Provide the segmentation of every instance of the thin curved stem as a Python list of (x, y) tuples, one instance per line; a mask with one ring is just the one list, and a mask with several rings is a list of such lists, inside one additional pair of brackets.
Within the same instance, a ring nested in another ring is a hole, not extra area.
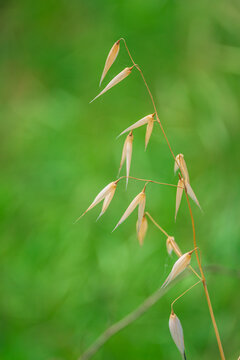
[(122, 176), (115, 181), (118, 182), (123, 179), (128, 178), (128, 179), (132, 179), (145, 182), (148, 183), (152, 183), (162, 185), (173, 187), (178, 187), (183, 188), (183, 187), (173, 184), (172, 184), (161, 182), (156, 181), (148, 179), (144, 179), (131, 176)]
[(145, 215), (149, 216), (148, 217), (157, 228), (167, 237), (169, 237), (169, 236), (165, 230), (158, 224), (148, 212), (145, 212)]
[[(158, 224), (148, 212), (145, 212), (145, 215), (149, 216), (148, 217), (157, 228), (167, 237), (169, 237), (169, 236), (165, 230)], [(202, 282), (202, 278), (199, 275), (193, 268), (190, 264), (188, 267)], [(176, 256), (180, 257), (182, 254), (181, 250), (179, 248), (180, 252), (180, 256), (178, 255)]]
[(173, 306), (176, 301), (177, 301), (188, 292), (194, 287), (201, 282), (203, 281), (201, 280), (200, 280), (197, 282), (189, 288), (186, 290), (174, 300), (171, 304), (171, 311), (173, 314)]
[[(202, 277), (202, 281), (207, 301), (215, 333), (219, 349), (220, 355), (222, 360), (225, 360), (224, 352), (223, 349), (219, 333), (215, 319), (208, 291), (205, 278), (201, 264), (201, 263), (197, 250), (195, 250), (198, 264), (200, 272)], [(140, 67), (135, 63), (127, 46), (126, 42), (124, 38), (121, 39), (125, 42), (124, 43), (127, 51), (132, 62), (136, 67), (140, 73), (143, 80), (152, 102), (156, 116), (158, 122), (168, 146), (171, 153), (174, 159), (176, 162), (176, 158), (174, 154), (168, 139), (158, 115), (154, 99)], [(189, 209), (192, 224), (193, 236), (194, 248), (197, 248), (195, 226), (192, 212), (186, 188), (185, 186), (185, 193)], [(179, 169), (181, 173), (183, 178), (185, 178), (184, 177), (182, 173), (181, 166)]]
[[(218, 344), (220, 355), (222, 360), (225, 360), (225, 357), (220, 337), (219, 333), (214, 314), (207, 286), (205, 277), (201, 263), (198, 253), (197, 249), (195, 251), (198, 264), (200, 272), (202, 277), (202, 281), (207, 302), (209, 309), (210, 314), (215, 332), (216, 337)], [(185, 192), (188, 205), (192, 224), (193, 236), (194, 247), (197, 248), (196, 237), (196, 234), (194, 220), (190, 203), (186, 188), (185, 187)]]

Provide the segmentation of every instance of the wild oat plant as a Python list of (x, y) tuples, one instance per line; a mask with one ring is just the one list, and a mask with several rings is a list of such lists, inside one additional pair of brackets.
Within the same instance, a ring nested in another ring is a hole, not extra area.
[[(191, 270), (197, 278), (197, 282), (177, 297), (172, 303), (170, 309), (169, 328), (171, 336), (179, 351), (183, 359), (186, 359), (183, 331), (181, 323), (174, 311), (174, 303), (197, 285), (201, 283), (205, 294), (220, 354), (221, 360), (225, 359), (224, 353), (213, 310), (199, 254), (199, 248), (196, 241), (195, 225), (190, 203), (189, 198), (191, 198), (197, 205), (201, 209), (199, 202), (190, 184), (190, 179), (183, 153), (175, 156), (158, 115), (154, 99), (140, 67), (133, 59), (124, 38), (122, 38), (114, 43), (107, 57), (100, 82), (100, 87), (108, 71), (115, 61), (119, 53), (121, 41), (123, 43), (131, 61), (131, 66), (124, 69), (112, 79), (96, 97), (90, 102), (92, 102), (129, 76), (135, 70), (139, 72), (152, 102), (153, 108), (152, 112), (131, 125), (121, 132), (118, 136), (127, 135), (123, 147), (119, 170), (119, 174), (125, 161), (126, 163), (126, 174), (111, 182), (100, 191), (86, 211), (77, 219), (77, 221), (90, 210), (103, 200), (103, 205), (98, 218), (102, 216), (108, 208), (116, 191), (118, 183), (122, 180), (126, 178), (126, 188), (130, 179), (141, 181), (145, 183), (141, 192), (134, 197), (114, 228), (113, 231), (126, 220), (133, 211), (138, 207), (138, 215), (136, 227), (137, 236), (140, 244), (142, 246), (147, 231), (149, 219), (166, 237), (166, 246), (169, 256), (173, 251), (178, 258), (169, 274), (160, 288), (164, 289), (180, 274), (187, 268)], [(183, 193), (185, 194), (191, 219), (193, 235), (193, 248), (183, 255), (173, 236), (169, 236), (147, 211), (145, 212), (146, 197), (145, 188), (150, 183), (155, 183), (161, 185), (176, 187), (176, 196), (175, 219), (176, 219)], [(178, 180), (177, 185), (165, 183), (148, 179), (142, 179), (130, 176), (130, 171), (134, 133), (137, 128), (146, 126), (145, 145), (146, 151), (154, 126), (156, 122), (160, 127), (172, 156), (174, 165), (174, 173), (178, 173)], [(86, 359), (91, 357), (104, 342), (100, 337), (100, 344), (94, 344), (89, 351), (84, 354), (80, 359)], [(195, 254), (199, 270), (195, 271), (190, 265), (192, 254)]]

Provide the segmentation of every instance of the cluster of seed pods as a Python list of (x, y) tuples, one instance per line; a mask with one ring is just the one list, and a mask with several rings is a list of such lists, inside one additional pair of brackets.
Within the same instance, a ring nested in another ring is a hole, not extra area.
[[(119, 170), (119, 174), (125, 161), (126, 163), (126, 187), (127, 187), (130, 174), (130, 169), (132, 156), (133, 136), (133, 130), (146, 125), (145, 146), (146, 151), (153, 129), (155, 112), (145, 116), (122, 131), (118, 136), (128, 133), (124, 143), (122, 153)], [(145, 213), (146, 196), (145, 192), (146, 184), (142, 191), (136, 195), (127, 208), (118, 222), (113, 231), (126, 220), (133, 211), (138, 207), (138, 217), (136, 227), (137, 235), (140, 245), (142, 245), (147, 232), (148, 225), (147, 218), (147, 213)], [(175, 159), (174, 170), (174, 174), (180, 169), (179, 179), (177, 187), (176, 197), (175, 220), (176, 220), (183, 192), (184, 190), (201, 209), (199, 202), (190, 184), (189, 176), (187, 166), (183, 154), (178, 154)], [(173, 250), (178, 257), (178, 259), (174, 264), (169, 274), (163, 284), (162, 288), (166, 287), (189, 266), (192, 254), (195, 249), (184, 254), (183, 255), (173, 236), (167, 236), (166, 243), (167, 250), (170, 256)], [(87, 209), (77, 220), (77, 221), (90, 210), (102, 201), (103, 201), (102, 209), (98, 217), (99, 218), (105, 213), (111, 202), (115, 193), (120, 178), (110, 183), (101, 190)], [(186, 359), (182, 327), (180, 321), (172, 309), (169, 321), (169, 327), (171, 335), (183, 358)], [(109, 82), (105, 87), (91, 102), (92, 102), (130, 75), (135, 65), (124, 69)], [(116, 59), (120, 49), (120, 38), (112, 47), (107, 57), (100, 82), (100, 86), (110, 68)]]

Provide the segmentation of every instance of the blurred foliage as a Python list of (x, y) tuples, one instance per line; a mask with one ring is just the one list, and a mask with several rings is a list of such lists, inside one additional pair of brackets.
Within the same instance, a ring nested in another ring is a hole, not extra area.
[[(89, 106), (89, 102), (99, 91), (98, 84), (106, 56), (114, 41), (124, 35), (135, 60), (142, 68), (155, 97), (160, 116), (175, 153), (183, 152), (188, 165), (192, 185), (204, 210), (202, 214), (193, 203), (198, 242), (201, 248), (203, 264), (219, 264), (235, 270), (239, 263), (239, 204), (240, 53), (240, 4), (238, 0), (198, 1), (184, 0), (112, 1), (82, 0), (2, 1), (0, 5), (0, 163), (1, 167), (0, 188), (1, 241), (0, 250), (0, 358), (6, 360), (76, 359), (102, 331), (136, 307), (163, 282), (176, 258), (167, 256), (164, 237), (150, 224), (143, 248), (138, 245), (135, 232), (136, 213), (115, 232), (111, 232), (129, 202), (142, 189), (142, 184), (131, 181), (127, 192), (121, 183), (106, 214), (96, 223), (99, 208), (93, 210), (74, 226), (74, 221), (104, 186), (116, 177), (124, 138), (114, 140), (120, 131), (153, 110), (141, 79), (136, 71), (121, 84)], [(168, 322), (171, 301), (196, 280), (191, 275), (171, 291), (139, 320), (112, 338), (95, 356), (95, 360), (122, 359), (176, 359), (180, 356), (169, 335)], [(203, 291), (197, 287), (176, 304), (175, 310), (181, 320), (184, 329), (187, 355), (193, 359), (218, 359), (218, 350)], [(234, 277), (210, 273), (206, 276), (227, 359), (236, 359), (239, 354), (239, 281)], [(148, 149), (144, 153), (144, 128), (135, 131), (131, 175), (175, 183), (178, 179), (173, 176), (173, 161), (159, 129), (156, 125)], [(192, 232), (186, 201), (182, 202), (176, 225), (174, 221), (175, 189), (150, 184), (147, 190), (147, 209), (176, 240), (184, 251), (192, 249)], [(130, 63), (122, 44), (119, 58), (107, 76), (105, 83)]]

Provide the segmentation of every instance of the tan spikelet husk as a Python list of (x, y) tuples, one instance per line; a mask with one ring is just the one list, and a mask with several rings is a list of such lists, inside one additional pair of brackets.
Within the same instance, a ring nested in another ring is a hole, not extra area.
[[(133, 211), (141, 202), (142, 204), (145, 198), (145, 193), (143, 191), (137, 195), (132, 201), (126, 210), (117, 224), (113, 230), (114, 231), (118, 226), (122, 224)], [(139, 224), (141, 225), (142, 219), (140, 216)]]
[(106, 196), (104, 200), (101, 212), (98, 217), (97, 220), (104, 214), (110, 204), (110, 203), (112, 200), (113, 196), (114, 196), (117, 185), (118, 184), (114, 183), (110, 191)]
[(182, 256), (182, 253), (180, 249), (175, 241), (174, 237), (170, 236), (169, 236), (166, 241), (166, 246), (168, 254), (171, 255), (172, 251), (174, 251), (177, 256), (180, 257)]
[(133, 66), (132, 67), (128, 67), (126, 68), (113, 78), (103, 90), (92, 100), (89, 102), (91, 103), (99, 97), (109, 90), (114, 86), (116, 85), (124, 79), (131, 73)]
[(175, 241), (174, 237), (170, 236), (167, 239), (167, 240), (166, 244), (168, 253), (171, 254), (173, 250), (178, 257), (181, 257), (182, 255), (182, 253), (180, 249)]
[(176, 157), (176, 161), (174, 163), (174, 174), (176, 174), (176, 173), (179, 168), (179, 156), (182, 154), (178, 154)]
[(176, 195), (176, 203), (175, 218), (175, 222), (176, 220), (176, 219), (179, 208), (181, 201), (184, 188), (184, 183), (183, 179), (179, 179), (178, 183), (177, 186), (178, 184)]
[[(112, 182), (110, 183), (100, 191), (100, 192), (95, 198), (91, 204), (87, 209), (76, 221), (77, 221), (83, 216), (90, 210), (94, 207), (111, 193), (113, 192), (113, 196), (116, 189), (116, 185), (117, 186), (116, 182)], [(107, 207), (106, 208), (106, 203), (105, 206), (105, 211)], [(110, 202), (109, 202), (107, 206), (108, 206)]]
[(138, 233), (140, 230), (140, 226), (141, 228), (142, 221), (144, 214), (146, 201), (146, 197), (145, 192), (142, 192), (141, 200), (140, 200), (138, 208)]
[(101, 86), (101, 84), (108, 71), (112, 65), (115, 61), (118, 55), (120, 47), (120, 40), (116, 41), (110, 50), (106, 60), (103, 72), (101, 78), (99, 86)]
[(145, 140), (145, 151), (146, 149), (151, 136), (154, 124), (154, 120), (152, 115), (151, 119), (149, 116), (149, 118), (146, 131)]
[(198, 206), (198, 207), (202, 210), (198, 200), (194, 192), (189, 183), (185, 182), (185, 186), (186, 186), (187, 193), (190, 197)]
[(169, 275), (165, 281), (162, 286), (162, 288), (164, 288), (180, 274), (184, 271), (189, 264), (190, 264), (192, 251), (182, 255), (175, 263)]
[(184, 155), (183, 154), (179, 154), (176, 156), (176, 160), (174, 166), (174, 174), (180, 168), (185, 181), (189, 182), (189, 176), (187, 167), (186, 163), (184, 159)]
[(144, 241), (144, 237), (145, 238), (148, 226), (148, 224), (146, 216), (144, 215), (142, 219), (142, 221), (141, 225), (138, 232), (138, 222), (137, 220), (136, 227), (137, 235), (140, 246), (142, 246)]
[[(131, 131), (126, 138), (126, 139), (124, 143), (121, 159), (118, 175), (119, 176), (121, 169), (125, 160), (126, 160), (126, 173), (127, 177), (129, 176), (130, 172), (131, 159), (132, 155), (132, 148), (133, 136), (132, 131)], [(128, 177), (127, 179), (126, 184), (128, 183)]]
[(153, 118), (155, 114), (152, 114), (148, 115), (139, 120), (135, 123), (127, 128), (118, 135), (117, 138), (118, 138), (125, 133), (129, 131), (133, 130), (146, 124), (152, 119), (153, 119)]
[(166, 241), (166, 246), (168, 254), (171, 255), (173, 250), (171, 239), (171, 237), (168, 237)]
[(172, 338), (178, 349), (182, 355), (183, 358), (186, 359), (185, 355), (185, 351), (184, 340), (183, 331), (180, 320), (179, 319), (176, 315), (176, 314), (172, 312), (169, 319), (169, 327)]
[(126, 182), (126, 188), (127, 188), (130, 172), (131, 161), (132, 155), (132, 148), (133, 138), (132, 131), (131, 131), (128, 136), (127, 139), (128, 140), (126, 144), (126, 177), (127, 175)]

